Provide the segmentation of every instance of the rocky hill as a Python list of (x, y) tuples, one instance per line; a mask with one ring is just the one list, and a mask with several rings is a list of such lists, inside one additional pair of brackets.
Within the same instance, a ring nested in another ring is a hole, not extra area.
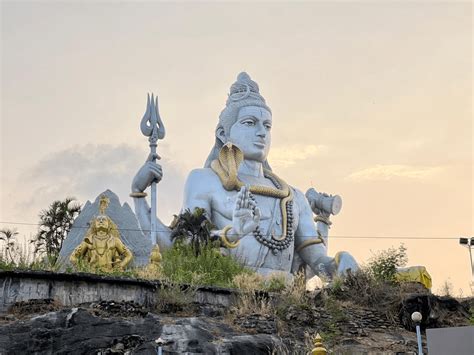
[[(193, 294), (194, 290), (171, 286), (161, 291), (160, 301), (151, 307), (131, 301), (102, 301), (66, 306), (53, 299), (34, 299), (13, 303), (0, 320), (0, 353), (11, 354), (42, 353), (48, 354), (155, 354), (158, 346), (156, 339), (160, 339), (165, 354), (305, 354), (311, 349), (313, 336), (319, 331), (330, 354), (365, 354), (369, 353), (404, 354), (414, 354), (417, 348), (410, 315), (416, 309), (424, 314), (422, 328), (468, 325), (470, 320), (470, 308), (474, 304), (472, 299), (461, 301), (448, 297), (438, 297), (417, 286), (401, 289), (394, 295), (392, 288), (382, 295), (377, 293), (378, 304), (365, 304), (342, 285), (338, 288), (318, 290), (295, 297), (295, 294), (257, 292), (238, 296), (232, 305), (197, 301)], [(360, 294), (363, 299), (369, 296)]]

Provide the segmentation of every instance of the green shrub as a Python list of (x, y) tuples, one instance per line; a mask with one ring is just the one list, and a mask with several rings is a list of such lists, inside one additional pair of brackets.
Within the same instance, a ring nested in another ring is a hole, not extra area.
[(397, 271), (397, 267), (405, 266), (407, 262), (406, 248), (402, 243), (397, 249), (392, 247), (386, 250), (380, 251), (372, 257), (369, 261), (367, 268), (368, 272), (372, 274), (374, 278), (381, 281), (385, 281), (396, 282), (395, 276)]
[(251, 273), (254, 272), (248, 269), (232, 257), (222, 255), (219, 249), (212, 245), (202, 246), (200, 250), (200, 254), (196, 256), (195, 250), (192, 246), (183, 244), (178, 242), (171, 248), (163, 252), (163, 257), (161, 265), (163, 277), (171, 282), (198, 285), (212, 285), (224, 287), (232, 287), (232, 280), (236, 275), (244, 273)]
[(4, 259), (0, 254), (0, 270), (3, 271), (8, 271), (12, 270), (16, 268), (16, 265), (13, 263)]
[(0, 270), (6, 271), (9, 270), (31, 270), (54, 271), (58, 271), (60, 267), (59, 263), (52, 262), (47, 256), (40, 257), (37, 255), (30, 255), (28, 250), (25, 248), (20, 248), (20, 246), (16, 246), (14, 253), (12, 258), (8, 259), (0, 253)]

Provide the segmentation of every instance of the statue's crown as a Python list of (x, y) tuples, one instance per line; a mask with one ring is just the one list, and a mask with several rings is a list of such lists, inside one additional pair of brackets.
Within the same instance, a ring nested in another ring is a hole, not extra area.
[(236, 82), (233, 83), (230, 89), (230, 92), (228, 96), (227, 104), (238, 101), (243, 100), (250, 97), (250, 98), (260, 100), (265, 103), (264, 98), (260, 95), (259, 88), (258, 84), (250, 78), (250, 76), (246, 72), (242, 72), (238, 74)]
[(103, 194), (100, 198), (99, 203), (99, 214), (101, 215), (105, 215), (105, 210), (106, 210), (108, 206), (110, 201), (108, 197), (104, 195)]

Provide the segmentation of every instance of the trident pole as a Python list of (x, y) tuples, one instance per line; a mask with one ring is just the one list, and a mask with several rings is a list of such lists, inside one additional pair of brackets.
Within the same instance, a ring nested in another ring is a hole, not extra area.
[[(158, 139), (163, 139), (165, 135), (165, 129), (158, 110), (158, 97), (154, 97), (153, 92), (150, 99), (150, 94), (147, 95), (147, 108), (140, 125), (141, 130), (143, 134), (148, 137), (150, 152), (150, 161), (156, 164), (156, 160), (159, 157), (156, 151)], [(151, 216), (150, 220), (151, 226), (150, 237), (153, 245), (157, 245), (157, 213), (156, 180), (154, 180), (151, 185)]]
[[(150, 234), (151, 240), (153, 245), (156, 245), (157, 241), (157, 236), (156, 238), (157, 230), (157, 209), (156, 186), (156, 181), (153, 181), (151, 185), (151, 230)], [(152, 162), (155, 163), (156, 161), (156, 149), (157, 145), (156, 140), (152, 140), (150, 136), (149, 144), (152, 157)]]

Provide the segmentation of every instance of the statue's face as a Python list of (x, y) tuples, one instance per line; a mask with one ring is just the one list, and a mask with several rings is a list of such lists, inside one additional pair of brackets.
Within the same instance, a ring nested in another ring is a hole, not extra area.
[(236, 145), (243, 153), (245, 159), (264, 162), (267, 158), (271, 143), (271, 136), (272, 118), (271, 113), (263, 108), (255, 106), (247, 106), (240, 109), (238, 114), (238, 118), (231, 128), (228, 137), (228, 141)]
[(104, 231), (108, 230), (109, 224), (108, 220), (106, 216), (98, 216), (95, 221), (95, 226), (98, 231)]

